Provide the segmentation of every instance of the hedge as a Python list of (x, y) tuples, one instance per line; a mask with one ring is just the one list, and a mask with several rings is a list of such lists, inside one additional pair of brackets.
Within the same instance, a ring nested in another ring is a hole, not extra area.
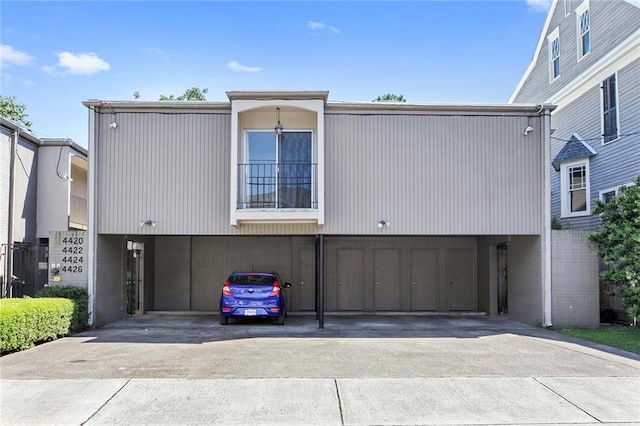
[(75, 304), (70, 299), (56, 298), (14, 298), (12, 299), (0, 299), (0, 353), (31, 348), (37, 343), (51, 340), (69, 333)]
[(71, 299), (74, 303), (74, 308), (70, 331), (72, 332), (76, 332), (84, 330), (88, 327), (88, 294), (85, 288), (67, 285), (65, 286), (49, 286), (42, 289), (36, 296), (40, 298), (62, 298)]

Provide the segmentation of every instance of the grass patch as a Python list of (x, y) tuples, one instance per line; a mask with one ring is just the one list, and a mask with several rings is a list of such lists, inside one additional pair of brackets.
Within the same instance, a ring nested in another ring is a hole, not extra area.
[(563, 329), (558, 331), (562, 334), (578, 338), (592, 342), (609, 346), (640, 354), (640, 328), (626, 327), (613, 327), (602, 327), (598, 329)]

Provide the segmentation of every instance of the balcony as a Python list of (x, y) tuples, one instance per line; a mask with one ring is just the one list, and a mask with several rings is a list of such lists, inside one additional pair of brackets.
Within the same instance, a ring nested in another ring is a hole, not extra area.
[(252, 163), (238, 163), (238, 178), (239, 186), (237, 206), (237, 218), (242, 221), (266, 222), (316, 222), (318, 217), (317, 182), (317, 163), (303, 162), (252, 162)]
[(88, 206), (87, 199), (79, 196), (71, 195), (70, 198), (70, 206), (69, 225), (69, 229), (73, 229), (88, 230)]

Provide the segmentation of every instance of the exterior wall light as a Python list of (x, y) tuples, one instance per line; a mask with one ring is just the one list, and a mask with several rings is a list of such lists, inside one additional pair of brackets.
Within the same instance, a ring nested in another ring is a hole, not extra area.
[(527, 135), (535, 129), (530, 125), (526, 127), (523, 133), (523, 135)]
[(277, 123), (274, 129), (275, 133), (279, 136), (282, 135), (284, 128), (280, 121), (280, 109), (278, 106), (277, 111)]
[(156, 227), (156, 223), (152, 220), (147, 220), (143, 222), (142, 221), (140, 225), (141, 227), (145, 226), (149, 226)]
[(390, 227), (391, 223), (389, 221), (381, 220), (377, 223), (377, 227), (380, 229), (382, 229), (384, 227)]

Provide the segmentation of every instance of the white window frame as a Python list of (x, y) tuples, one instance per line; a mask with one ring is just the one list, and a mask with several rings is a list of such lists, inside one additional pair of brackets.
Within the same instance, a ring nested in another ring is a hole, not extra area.
[(636, 185), (633, 181), (628, 183), (624, 184), (604, 189), (599, 191), (599, 200), (604, 203), (604, 195), (613, 192), (615, 196), (618, 196), (622, 187), (628, 187)]
[[(601, 132), (602, 138), (601, 142), (602, 146), (610, 144), (619, 140), (621, 135), (620, 122), (620, 114), (619, 95), (618, 97), (619, 89), (618, 91), (619, 84), (618, 73), (616, 72), (607, 77), (601, 82), (600, 89), (600, 108), (601, 128)], [(604, 106), (604, 85), (611, 77), (615, 77), (615, 91), (614, 95), (615, 101), (616, 121), (616, 125), (617, 133), (616, 138), (612, 139), (609, 141), (605, 141), (604, 131), (605, 129), (605, 122), (603, 106)]]
[[(566, 218), (587, 216), (591, 215), (590, 182), (590, 171), (589, 164), (590, 162), (588, 158), (583, 158), (581, 159), (561, 164), (560, 176), (561, 190), (561, 217)], [(570, 169), (581, 166), (585, 167), (585, 177), (586, 182), (585, 189), (586, 208), (584, 211), (574, 212), (571, 211), (570, 203), (571, 201), (569, 183), (569, 173)]]
[[(548, 53), (549, 63), (549, 83), (551, 83), (561, 76), (561, 66), (560, 48), (559, 31), (559, 27), (558, 27), (547, 36)], [(556, 58), (553, 53), (553, 44), (555, 40), (557, 40), (558, 46), (558, 51), (557, 60), (559, 61), (559, 65), (558, 74), (554, 76), (555, 72), (554, 59)]]
[[(590, 7), (589, 0), (585, 0), (575, 9), (576, 17), (577, 46), (577, 60), (579, 61), (588, 55), (593, 49), (593, 43), (591, 29), (591, 20)], [(585, 12), (589, 12), (589, 25), (588, 29), (589, 37), (589, 51), (583, 54), (583, 34), (581, 30), (581, 20), (582, 16)]]
[[(243, 150), (241, 158), (243, 163), (248, 163), (249, 145), (249, 133), (273, 133), (276, 156), (275, 164), (280, 165), (280, 153), (278, 145), (277, 137), (273, 129), (267, 129), (257, 128), (255, 129), (243, 129)], [(305, 128), (286, 128), (283, 133), (309, 133), (311, 138), (312, 147), (311, 154), (311, 164), (317, 164), (317, 146), (316, 133), (313, 129)], [(279, 179), (276, 173), (276, 179), (274, 184), (276, 196), (274, 203), (276, 207), (258, 208), (249, 208), (240, 210), (271, 210), (275, 211), (284, 210), (295, 210), (306, 211), (317, 210), (317, 207), (305, 208), (283, 209), (277, 207), (278, 203), (278, 195)], [(317, 172), (315, 168), (312, 168), (312, 181), (316, 183), (312, 184), (313, 190), (311, 194), (311, 200), (312, 206), (318, 204), (317, 189)], [(246, 184), (240, 188), (238, 195), (238, 200), (242, 199), (246, 201), (247, 197)], [(243, 175), (245, 180), (246, 182), (246, 175)]]

